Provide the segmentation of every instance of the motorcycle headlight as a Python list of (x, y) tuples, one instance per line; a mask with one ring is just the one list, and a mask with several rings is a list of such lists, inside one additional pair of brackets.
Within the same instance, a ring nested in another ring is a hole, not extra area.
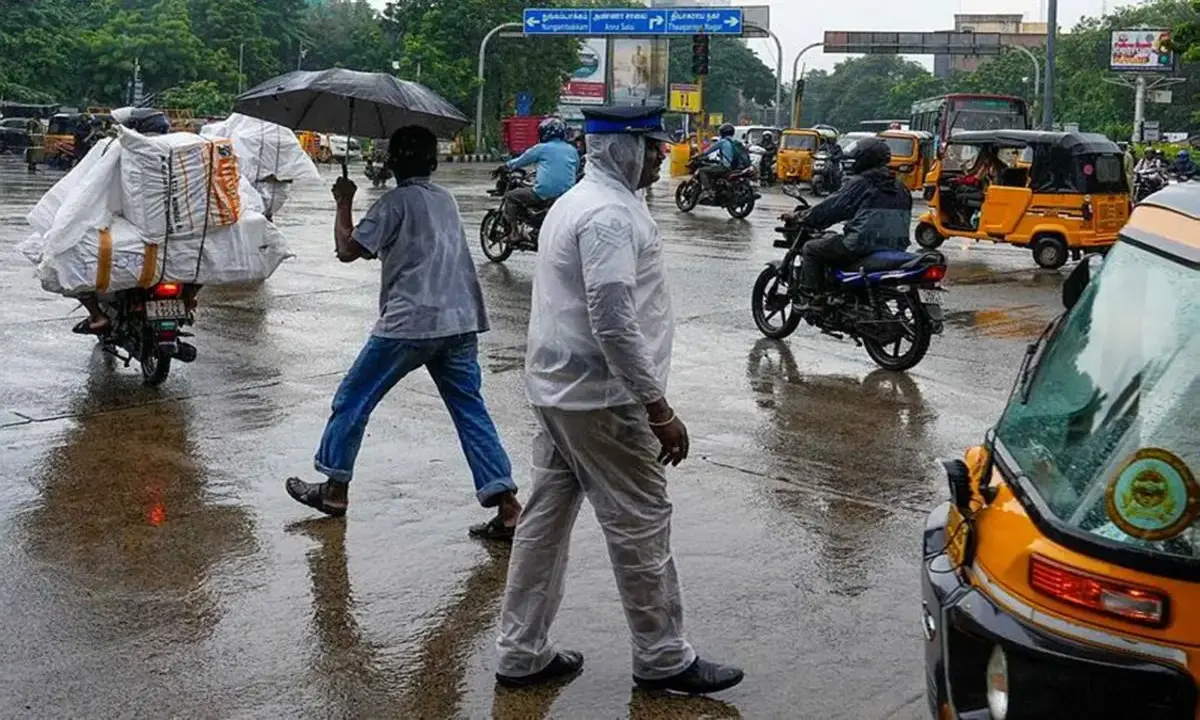
[(1006, 720), (1009, 703), (1009, 681), (1006, 655), (1000, 645), (996, 645), (993, 649), (986, 668), (986, 694), (989, 711), (993, 720)]

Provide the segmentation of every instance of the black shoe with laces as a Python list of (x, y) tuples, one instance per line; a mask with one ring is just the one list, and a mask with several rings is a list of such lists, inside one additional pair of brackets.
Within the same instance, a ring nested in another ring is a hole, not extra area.
[(671, 677), (654, 680), (645, 679), (634, 676), (634, 681), (638, 686), (648, 690), (668, 691), (694, 695), (703, 695), (722, 691), (738, 685), (744, 679), (744, 673), (741, 669), (729, 666), (724, 666), (698, 658), (686, 670)]

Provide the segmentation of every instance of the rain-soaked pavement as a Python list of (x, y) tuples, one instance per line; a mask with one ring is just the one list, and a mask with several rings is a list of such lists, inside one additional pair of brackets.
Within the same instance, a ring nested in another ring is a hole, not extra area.
[[(772, 192), (747, 223), (708, 208), (678, 215), (666, 180), (650, 198), (664, 233), (679, 324), (670, 397), (693, 433), (693, 459), (672, 474), (674, 544), (685, 586), (690, 636), (702, 654), (746, 667), (747, 681), (716, 699), (664, 698), (631, 690), (628, 638), (601, 537), (593, 517), (582, 514), (556, 637), (588, 654), (585, 673), (562, 690), (506, 693), (493, 687), (494, 636), (506, 568), (506, 553), (467, 539), (465, 526), (482, 519), (451, 424), (427, 376), (408, 378), (376, 411), (361, 455), (347, 521), (319, 520), (285, 496), (281, 480), (290, 474), (307, 474), (333, 391), (373, 322), (378, 282), (375, 264), (340, 265), (332, 256), (332, 203), (326, 186), (301, 187), (280, 220), (297, 256), (260, 287), (205, 289), (197, 327), (198, 361), (177, 367), (160, 390), (142, 388), (140, 377), (68, 331), (82, 311), (40, 289), (15, 245), (25, 236), (24, 215), (57, 175), (28, 176), (13, 160), (0, 161), (0, 608), (0, 715), (5, 717), (418, 718), (917, 718), (925, 715), (918, 605), (919, 534), (925, 512), (944, 495), (934, 458), (959, 454), (996, 419), (1025, 345), (1056, 312), (1061, 273), (1036, 270), (1027, 253), (1006, 247), (949, 242), (948, 327), (922, 365), (904, 376), (877, 370), (862, 350), (803, 329), (783, 344), (764, 340), (754, 329), (747, 304), (759, 267), (781, 253), (771, 247), (775, 217), (791, 203)], [(475, 251), (494, 329), (482, 339), (485, 392), (521, 482), (528, 478), (533, 420), (524, 403), (521, 375), (533, 256), (518, 254), (501, 267), (484, 261), (473, 235), (486, 208), (486, 167), (444, 166), (439, 179), (458, 195)], [(363, 189), (360, 207), (380, 193)]]

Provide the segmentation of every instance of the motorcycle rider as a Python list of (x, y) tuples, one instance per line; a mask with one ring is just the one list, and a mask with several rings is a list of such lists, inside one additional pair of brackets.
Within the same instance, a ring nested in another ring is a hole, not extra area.
[(842, 166), (844, 154), (842, 148), (834, 139), (827, 137), (823, 137), (817, 151), (827, 153), (828, 157), (827, 166), (831, 172), (830, 176), (834, 188), (840, 188), (842, 181)]
[(1161, 152), (1153, 148), (1148, 148), (1143, 159), (1138, 163), (1134, 171), (1135, 182), (1134, 186), (1138, 191), (1134, 202), (1139, 202), (1147, 196), (1162, 189), (1168, 185), (1167, 168)]
[(837, 193), (811, 209), (804, 217), (791, 216), (810, 228), (824, 230), (838, 223), (844, 223), (843, 233), (813, 240), (804, 245), (800, 284), (802, 289), (812, 295), (811, 308), (818, 308), (824, 300), (820, 295), (827, 267), (846, 264), (881, 250), (905, 250), (910, 243), (912, 195), (888, 170), (892, 154), (887, 144), (879, 138), (868, 138), (857, 142), (853, 156), (853, 178)]
[(510, 229), (515, 230), (520, 226), (521, 212), (536, 211), (548, 206), (576, 184), (581, 155), (577, 147), (566, 141), (568, 127), (560, 118), (551, 117), (542, 121), (538, 126), (539, 143), (494, 172), (494, 177), (506, 170), (520, 169), (537, 163), (536, 177), (532, 187), (518, 187), (506, 193), (505, 216)]
[(1170, 169), (1171, 173), (1175, 175), (1182, 180), (1189, 180), (1196, 176), (1200, 171), (1196, 164), (1191, 158), (1188, 150), (1184, 149), (1179, 151), (1175, 160)]
[(700, 161), (715, 156), (716, 162), (707, 163), (698, 169), (697, 173), (704, 195), (710, 195), (714, 182), (727, 176), (734, 168), (735, 159), (738, 153), (735, 138), (735, 128), (732, 124), (726, 123), (719, 128), (719, 139), (699, 156)]
[(1166, 164), (1161, 152), (1151, 146), (1145, 150), (1143, 157), (1137, 164), (1135, 168), (1135, 174), (1164, 174), (1166, 171)]
[(768, 130), (763, 132), (760, 144), (763, 154), (760, 160), (760, 176), (764, 182), (769, 182), (774, 180), (775, 173), (774, 170), (779, 147), (773, 132)]

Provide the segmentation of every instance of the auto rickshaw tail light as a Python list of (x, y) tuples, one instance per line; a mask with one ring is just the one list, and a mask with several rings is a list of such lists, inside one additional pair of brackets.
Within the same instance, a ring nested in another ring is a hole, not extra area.
[(925, 270), (922, 277), (923, 281), (936, 283), (941, 281), (945, 278), (947, 269), (944, 265), (932, 265)]
[(1030, 559), (1029, 581), (1033, 589), (1066, 603), (1140, 624), (1159, 627), (1165, 624), (1167, 616), (1168, 596), (1164, 592), (1151, 588), (1135, 586), (1109, 578), (1085, 572), (1051, 560), (1033, 553)]

